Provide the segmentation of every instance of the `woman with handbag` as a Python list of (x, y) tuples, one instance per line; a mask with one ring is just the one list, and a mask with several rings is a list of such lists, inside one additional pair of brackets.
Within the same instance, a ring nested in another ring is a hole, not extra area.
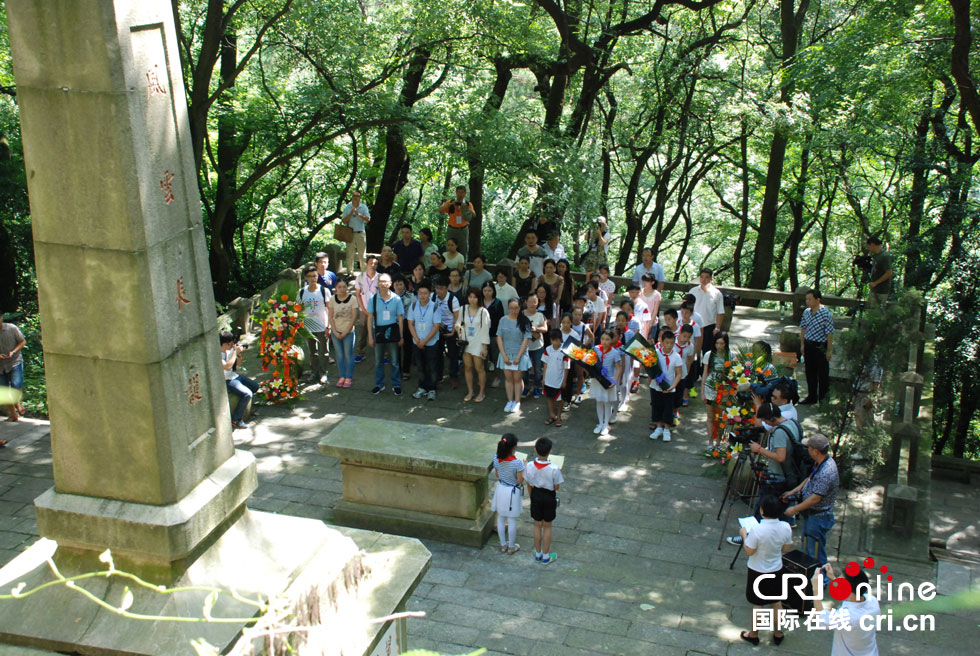
[(460, 344), (463, 348), (462, 355), (464, 366), (464, 376), (468, 392), (462, 401), (467, 402), (473, 399), (473, 374), (476, 369), (479, 392), (474, 401), (479, 403), (485, 399), (486, 375), (484, 363), (487, 357), (490, 340), (491, 319), (488, 311), (481, 302), (479, 291), (471, 288), (466, 292), (466, 304), (461, 311), (456, 325), (456, 329)]

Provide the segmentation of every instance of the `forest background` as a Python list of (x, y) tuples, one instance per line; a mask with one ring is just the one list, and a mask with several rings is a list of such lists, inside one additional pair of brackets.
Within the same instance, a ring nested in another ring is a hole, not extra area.
[[(718, 284), (786, 290), (815, 285), (831, 295), (864, 296), (868, 291), (852, 262), (869, 235), (879, 236), (893, 255), (897, 287), (922, 290), (938, 329), (934, 450), (980, 458), (980, 299), (974, 290), (980, 273), (976, 137), (980, 131), (980, 97), (972, 76), (980, 64), (971, 32), (980, 22), (970, 0), (593, 0), (173, 0), (215, 295), (220, 304), (266, 286), (285, 266), (298, 266), (332, 241), (332, 228), (352, 190), (360, 189), (374, 216), (368, 231), (368, 249), (377, 250), (403, 222), (432, 229), (441, 245), (446, 224), (435, 208), (463, 183), (475, 207), (469, 247), (494, 261), (515, 253), (529, 224), (543, 216), (561, 223), (566, 250), (584, 256), (585, 233), (598, 215), (608, 216), (613, 236), (610, 259), (616, 275), (631, 269), (641, 249), (649, 246), (672, 280), (693, 280), (703, 265), (716, 269)], [(0, 10), (0, 304), (29, 333), (29, 399), (44, 396), (30, 217), (5, 14)]]

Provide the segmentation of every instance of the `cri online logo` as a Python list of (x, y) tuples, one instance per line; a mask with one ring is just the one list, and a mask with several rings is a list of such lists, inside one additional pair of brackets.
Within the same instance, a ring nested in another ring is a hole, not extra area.
[[(811, 594), (807, 594), (808, 581), (802, 573), (771, 573), (758, 576), (753, 585), (756, 596), (765, 601), (782, 601), (789, 598), (788, 590), (793, 589), (798, 597), (805, 600), (823, 599), (823, 576), (815, 577), (815, 584)], [(902, 583), (896, 587), (892, 586), (893, 577), (888, 571), (888, 567), (883, 565), (878, 568), (880, 573), (873, 579), (874, 587), (870, 575), (869, 582), (859, 584), (857, 592), (863, 597), (872, 594), (880, 601), (909, 601), (916, 599), (930, 601), (936, 597), (936, 587), (934, 583), (924, 582), (917, 587), (910, 582)], [(844, 601), (855, 591), (845, 577), (839, 577), (830, 582), (829, 591), (832, 598), (838, 601)], [(767, 595), (760, 589), (763, 581), (772, 578), (782, 578), (781, 594), (775, 596)], [(852, 561), (845, 566), (845, 573), (852, 577), (857, 576), (862, 568), (858, 562)], [(865, 569), (872, 570), (876, 563), (872, 557), (864, 558), (863, 564)], [(882, 584), (882, 574), (886, 575), (886, 583)]]

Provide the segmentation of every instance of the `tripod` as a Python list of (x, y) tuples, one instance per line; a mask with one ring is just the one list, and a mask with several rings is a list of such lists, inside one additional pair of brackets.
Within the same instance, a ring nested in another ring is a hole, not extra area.
[[(724, 539), (732, 510), (736, 498), (740, 498), (752, 509), (759, 493), (759, 478), (754, 466), (759, 458), (751, 454), (749, 450), (743, 449), (738, 455), (734, 466), (726, 484), (726, 488), (715, 520), (720, 520), (727, 501), (728, 507), (718, 540), (717, 550), (720, 550)], [(741, 473), (745, 467), (747, 462), (750, 469), (751, 475), (748, 492), (735, 490)], [(728, 568), (732, 570), (741, 552), (742, 545), (737, 550)]]

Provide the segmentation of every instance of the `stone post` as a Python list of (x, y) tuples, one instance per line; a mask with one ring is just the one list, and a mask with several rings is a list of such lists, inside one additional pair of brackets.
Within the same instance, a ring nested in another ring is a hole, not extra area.
[(228, 402), (220, 360), (215, 309), (171, 3), (130, 0), (12, 0), (6, 3), (20, 111), (31, 209), (48, 390), (55, 487), (35, 500), (39, 532), (65, 546), (88, 551), (111, 548), (119, 560), (135, 568), (165, 569), (188, 557), (212, 532), (241, 507), (256, 485), (254, 457), (233, 448)]

